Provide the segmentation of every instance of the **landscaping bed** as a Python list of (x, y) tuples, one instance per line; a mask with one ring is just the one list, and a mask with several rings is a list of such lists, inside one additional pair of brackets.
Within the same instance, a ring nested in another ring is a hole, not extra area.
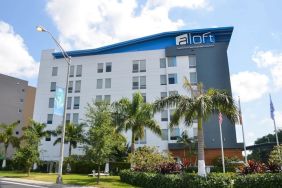
[(150, 188), (205, 188), (215, 188), (213, 187), (222, 188), (265, 188), (269, 187), (274, 188), (282, 187), (282, 173), (249, 174), (251, 175), (240, 175), (233, 173), (225, 173), (227, 174), (219, 173), (213, 173), (209, 174), (206, 178), (201, 177), (196, 174), (192, 173), (172, 174), (168, 174), (164, 175), (159, 173), (136, 172), (128, 170), (123, 170), (120, 174), (121, 181), (135, 186)]

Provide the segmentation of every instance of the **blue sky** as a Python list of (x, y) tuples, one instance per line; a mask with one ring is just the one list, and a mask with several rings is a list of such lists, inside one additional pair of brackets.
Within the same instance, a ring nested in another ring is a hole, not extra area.
[(270, 0), (266, 1), (260, 0), (146, 0), (139, 1), (131, 0), (86, 0), (82, 1), (72, 0), (43, 0), (39, 1), (33, 0), (18, 1), (14, 0), (1, 1), (0, 8), (0, 72), (28, 80), (30, 84), (36, 86), (41, 49), (55, 48), (53, 41), (46, 35), (36, 32), (35, 27), (42, 24), (57, 37), (66, 49), (83, 49), (92, 48), (147, 35), (166, 31), (187, 29), (229, 26), (234, 26), (234, 32), (228, 50), (230, 72), (234, 97), (240, 95), (242, 102), (243, 121), (245, 125), (247, 144), (251, 144), (255, 139), (273, 131), (273, 124), (270, 118), (268, 93), (271, 93), (275, 108), (275, 114), (278, 127), (282, 128), (282, 109), (281, 105), (282, 79), (282, 33), (281, 14), (282, 0)]

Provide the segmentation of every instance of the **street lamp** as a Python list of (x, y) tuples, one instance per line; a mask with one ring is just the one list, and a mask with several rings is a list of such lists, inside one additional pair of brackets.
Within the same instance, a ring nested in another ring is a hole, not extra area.
[(62, 174), (64, 155), (64, 142), (65, 138), (66, 114), (67, 93), (67, 92), (69, 76), (69, 71), (71, 60), (71, 58), (62, 47), (59, 43), (50, 32), (43, 27), (41, 26), (37, 26), (36, 29), (39, 32), (44, 32), (48, 33), (59, 48), (67, 64), (67, 75), (65, 91), (64, 105), (63, 118), (62, 134), (61, 139), (60, 151), (59, 170), (57, 180), (56, 178), (56, 183), (58, 184), (62, 184), (63, 182), (62, 178)]

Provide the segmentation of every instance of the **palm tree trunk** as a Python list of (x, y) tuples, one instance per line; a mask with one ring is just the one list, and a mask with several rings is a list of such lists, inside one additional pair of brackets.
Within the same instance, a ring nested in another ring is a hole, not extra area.
[(69, 156), (71, 156), (71, 151), (72, 149), (71, 142), (69, 142)]
[(205, 166), (205, 162), (204, 147), (204, 140), (203, 129), (203, 125), (202, 118), (198, 118), (198, 175), (201, 176), (206, 176)]
[(2, 168), (5, 168), (6, 166), (7, 152), (8, 146), (4, 145), (4, 158), (2, 164)]
[(131, 153), (132, 155), (135, 151), (135, 137), (134, 132), (132, 129), (132, 133), (131, 144)]

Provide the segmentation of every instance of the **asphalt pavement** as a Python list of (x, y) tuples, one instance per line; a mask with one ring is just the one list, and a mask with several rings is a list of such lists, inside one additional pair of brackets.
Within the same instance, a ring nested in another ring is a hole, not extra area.
[[(33, 180), (28, 180), (17, 178), (0, 178), (0, 188), (83, 188), (81, 187), (87, 188), (83, 186), (65, 185), (59, 185), (48, 182), (37, 181)], [(94, 187), (86, 187), (89, 188), (96, 188)]]

